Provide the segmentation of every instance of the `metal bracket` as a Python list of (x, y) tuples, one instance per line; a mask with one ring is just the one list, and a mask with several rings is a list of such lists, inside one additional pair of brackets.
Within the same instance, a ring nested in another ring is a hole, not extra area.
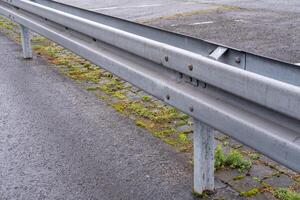
[(229, 49), (221, 46), (217, 47), (209, 56), (209, 57), (214, 59), (215, 60), (219, 60), (227, 51)]

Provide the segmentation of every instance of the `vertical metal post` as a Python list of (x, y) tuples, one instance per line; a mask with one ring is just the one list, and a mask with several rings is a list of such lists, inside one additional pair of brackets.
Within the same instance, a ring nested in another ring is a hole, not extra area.
[(32, 58), (32, 54), (31, 41), (30, 32), (28, 28), (22, 25), (20, 25), (21, 29), (21, 36), (23, 52), (23, 57), (26, 59), (28, 59)]
[(201, 194), (205, 191), (209, 190), (210, 191), (214, 191), (214, 149), (215, 145), (214, 130), (213, 128), (195, 119), (194, 122), (194, 179), (194, 192)]

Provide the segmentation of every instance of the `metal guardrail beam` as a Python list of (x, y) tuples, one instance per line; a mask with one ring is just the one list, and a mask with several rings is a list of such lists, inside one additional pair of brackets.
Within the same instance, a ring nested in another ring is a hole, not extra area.
[[(230, 48), (225, 52), (226, 56), (217, 55), (218, 61), (208, 57), (219, 46), (191, 38), (155, 29), (102, 15), (49, 1), (39, 0), (29, 1), (0, 0), (0, 13), (22, 25), (52, 40), (135, 85), (173, 106), (194, 117), (197, 121), (194, 140), (195, 150), (195, 191), (200, 192), (213, 187), (212, 179), (213, 159), (208, 155), (213, 155), (213, 148), (208, 148), (213, 141), (209, 140), (212, 128), (216, 129), (261, 152), (279, 162), (295, 170), (300, 172), (300, 125), (299, 116), (300, 98), (299, 85), (294, 81), (283, 81), (284, 77), (279, 78), (252, 73), (229, 62), (224, 57), (238, 54), (239, 52)], [(264, 63), (274, 66), (288, 74), (293, 70), (299, 69), (295, 66), (252, 55), (254, 62), (261, 67), (265, 67)], [(197, 45), (187, 42), (185, 48), (181, 48), (179, 44), (173, 45), (173, 38), (183, 38), (187, 41), (198, 41)], [(133, 26), (138, 33), (131, 32), (117, 28), (123, 24)], [(99, 23), (104, 19), (114, 21), (114, 26), (110, 27), (108, 23)], [(156, 40), (157, 32), (162, 33), (163, 37)], [(201, 54), (207, 47), (211, 52)], [(198, 46), (201, 50), (197, 52), (192, 49)], [(207, 178), (203, 180), (198, 176), (202, 175)], [(84, 31), (79, 25), (83, 25)], [(55, 13), (55, 18), (51, 15)]]
[(231, 66), (208, 58), (202, 55), (147, 38), (142, 36), (126, 32), (109, 26), (94, 22), (94, 21), (61, 11), (38, 4), (28, 0), (19, 0), (17, 1), (12, 1), (11, 4), (52, 21), (58, 22), (62, 21), (64, 26), (90, 36), (94, 38), (105, 42), (134, 54), (175, 70), (197, 79), (213, 85), (231, 93), (250, 100), (288, 115), (300, 119), (300, 108), (299, 104), (300, 94), (300, 87), (282, 83), (277, 80), (265, 77), (236, 68)]
[[(196, 38), (179, 34), (173, 33), (147, 26), (143, 26), (137, 23), (113, 17), (98, 13), (91, 12), (86, 10), (56, 2), (47, 0), (34, 0), (39, 4), (82, 17), (106, 25), (131, 33), (138, 35), (142, 35), (150, 39), (161, 42), (205, 56), (209, 56), (219, 45)], [(287, 63), (268, 58), (231, 48), (228, 48), (227, 53), (218, 60), (220, 62), (252, 72), (278, 80), (295, 85), (300, 86), (300, 68), (292, 64)]]

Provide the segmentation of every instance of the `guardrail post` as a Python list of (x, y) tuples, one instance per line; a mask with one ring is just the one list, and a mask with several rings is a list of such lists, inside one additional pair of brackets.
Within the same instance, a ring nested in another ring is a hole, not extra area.
[(31, 43), (30, 30), (26, 27), (22, 25), (20, 25), (21, 29), (21, 36), (23, 52), (23, 56), (25, 59), (29, 59), (32, 58), (32, 52)]
[(214, 129), (206, 124), (194, 119), (194, 176), (194, 192), (200, 194), (204, 191), (214, 191), (214, 148), (215, 146)]

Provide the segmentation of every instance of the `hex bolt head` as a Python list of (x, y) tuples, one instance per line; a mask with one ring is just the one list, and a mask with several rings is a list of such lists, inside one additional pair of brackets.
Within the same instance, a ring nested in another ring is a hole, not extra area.
[(192, 71), (193, 69), (193, 65), (191, 64), (189, 65), (188, 66), (189, 70)]
[(165, 61), (168, 62), (169, 61), (169, 57), (167, 56), (165, 56)]
[(193, 112), (194, 110), (193, 106), (190, 106), (189, 108), (190, 112)]
[(183, 74), (181, 73), (179, 73), (179, 78), (182, 79), (183, 78)]
[(168, 95), (170, 94), (166, 95), (166, 99), (169, 100), (170, 100), (170, 95)]
[(236, 57), (235, 60), (236, 63), (240, 64), (241, 62), (241, 58), (240, 57)]

